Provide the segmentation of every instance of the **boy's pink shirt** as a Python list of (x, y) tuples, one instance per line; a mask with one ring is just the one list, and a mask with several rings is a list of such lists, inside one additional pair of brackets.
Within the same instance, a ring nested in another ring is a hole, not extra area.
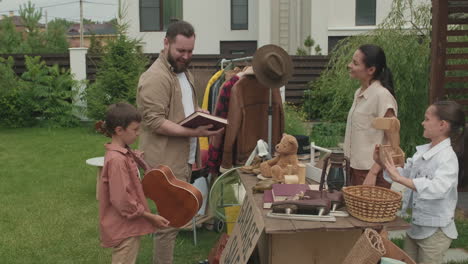
[(116, 246), (126, 238), (148, 234), (155, 231), (155, 227), (148, 221), (142, 217), (144, 211), (150, 212), (138, 174), (138, 169), (137, 165), (128, 149), (122, 147), (116, 144), (105, 144), (106, 150), (104, 161), (104, 166), (101, 175), (99, 186), (99, 209), (101, 245), (104, 247), (112, 247)]

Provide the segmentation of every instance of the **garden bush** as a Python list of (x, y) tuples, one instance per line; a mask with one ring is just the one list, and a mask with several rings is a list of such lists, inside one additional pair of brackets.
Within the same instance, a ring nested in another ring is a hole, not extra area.
[(10, 57), (7, 59), (0, 59), (0, 122), (7, 127), (21, 127), (37, 125), (41, 125), (57, 127), (63, 127), (74, 126), (78, 124), (78, 120), (73, 114), (74, 108), (72, 103), (73, 93), (73, 87), (76, 83), (70, 74), (69, 70), (60, 69), (57, 65), (52, 66), (48, 66), (38, 57), (33, 57), (25, 56), (25, 62), (26, 70), (19, 78), (13, 70), (14, 60)]
[(77, 83), (73, 79), (69, 70), (59, 68), (56, 64), (52, 66), (47, 66), (43, 60), (38, 56), (35, 57), (25, 56), (26, 73), (25, 71), (21, 77), (31, 93), (31, 103), (38, 118), (42, 120), (49, 126), (57, 126), (64, 127), (75, 126), (78, 121), (74, 114), (74, 108), (72, 101), (74, 94), (73, 88)]
[(329, 148), (334, 148), (338, 147), (338, 144), (344, 142), (344, 138), (346, 123), (338, 123), (322, 122), (313, 124), (312, 129), (310, 136), (312, 142), (319, 146)]
[(29, 92), (26, 86), (15, 73), (13, 69), (14, 60), (11, 56), (8, 59), (0, 58), (0, 122), (3, 126), (10, 127), (20, 127), (33, 125), (35, 121), (32, 115), (33, 111), (33, 107), (29, 101)]
[(307, 124), (306, 125), (307, 120), (307, 116), (305, 112), (299, 107), (293, 104), (285, 103), (283, 106), (284, 110), (285, 128), (285, 133), (292, 135), (310, 135), (310, 130)]
[(305, 135), (309, 137), (309, 142), (313, 142), (317, 145), (323, 147), (337, 147), (338, 143), (343, 142), (345, 130), (345, 123), (332, 123), (328, 122), (312, 123), (307, 120), (307, 115), (301, 107), (288, 103), (283, 104), (285, 119), (285, 133), (293, 135)]

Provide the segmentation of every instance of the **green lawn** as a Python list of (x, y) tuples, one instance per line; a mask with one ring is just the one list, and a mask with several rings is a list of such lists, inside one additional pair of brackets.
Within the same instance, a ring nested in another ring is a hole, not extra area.
[[(96, 177), (96, 168), (85, 164), (85, 159), (104, 155), (103, 144), (110, 139), (95, 133), (88, 127), (66, 129), (62, 128), (54, 129), (43, 128), (9, 129), (0, 128), (0, 234), (0, 263), (110, 263), (110, 250), (99, 247), (98, 231), (98, 209), (95, 197)], [(198, 232), (198, 246), (193, 245), (192, 233), (187, 231), (181, 232), (176, 243), (175, 263), (195, 263), (205, 258), (220, 234), (200, 228)], [(152, 256), (152, 239), (146, 235), (142, 241), (138, 263), (150, 263)]]

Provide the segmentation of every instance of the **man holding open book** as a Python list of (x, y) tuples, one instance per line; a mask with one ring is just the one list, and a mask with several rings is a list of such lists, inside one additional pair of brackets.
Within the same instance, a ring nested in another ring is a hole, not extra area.
[[(144, 150), (146, 162), (152, 167), (163, 165), (169, 166), (178, 179), (188, 181), (190, 177), (192, 164), (196, 161), (199, 166), (200, 162), (197, 137), (210, 136), (221, 133), (224, 128), (212, 131), (212, 125), (204, 125), (193, 128), (184, 127), (178, 123), (196, 111), (208, 112), (198, 107), (194, 86), (193, 76), (189, 73), (187, 69), (191, 61), (195, 40), (195, 34), (192, 25), (184, 21), (178, 21), (169, 25), (164, 40), (164, 48), (155, 62), (140, 78), (137, 91), (137, 106), (143, 117), (139, 145), (139, 149)], [(178, 230), (171, 228), (156, 233), (154, 241), (155, 255), (153, 259), (153, 264), (172, 263), (174, 245)]]

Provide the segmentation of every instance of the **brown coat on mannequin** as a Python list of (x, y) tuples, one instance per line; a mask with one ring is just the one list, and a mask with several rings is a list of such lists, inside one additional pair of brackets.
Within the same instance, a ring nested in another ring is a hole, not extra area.
[[(229, 104), (228, 123), (225, 134), (223, 158), (221, 167), (226, 169), (230, 168), (234, 165), (240, 165), (245, 163), (249, 156), (256, 146), (258, 140), (261, 139), (268, 141), (268, 119), (269, 91), (270, 89), (260, 84), (254, 76), (243, 76), (235, 85), (232, 89), (231, 96)], [(284, 128), (284, 115), (280, 93), (279, 89), (272, 89), (272, 107), (273, 111), (272, 120), (272, 145), (276, 145), (280, 141)]]

